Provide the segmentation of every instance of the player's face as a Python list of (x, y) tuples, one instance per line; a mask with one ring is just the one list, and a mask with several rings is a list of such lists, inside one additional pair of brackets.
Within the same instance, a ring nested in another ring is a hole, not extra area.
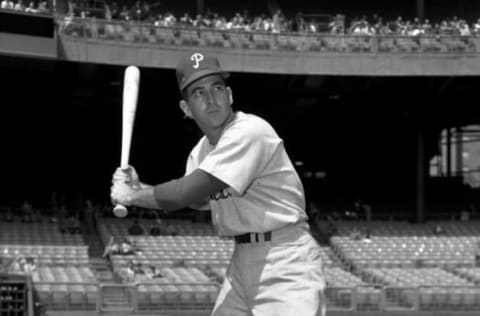
[(219, 75), (212, 75), (200, 79), (187, 88), (186, 97), (188, 105), (188, 109), (184, 109), (186, 115), (189, 116), (195, 120), (202, 130), (209, 130), (223, 128), (233, 118), (232, 101), (232, 96), (231, 89), (227, 87), (223, 78)]

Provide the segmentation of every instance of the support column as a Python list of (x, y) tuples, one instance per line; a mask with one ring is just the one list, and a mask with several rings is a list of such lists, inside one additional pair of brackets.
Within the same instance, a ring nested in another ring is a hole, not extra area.
[(452, 143), (451, 139), (452, 135), (451, 130), (452, 129), (448, 128), (446, 130), (446, 175), (449, 179), (450, 178), (452, 174), (451, 170), (452, 170), (451, 164), (452, 166)]
[(424, 11), (424, 0), (416, 0), (416, 14), (419, 19), (420, 19), (423, 23), (425, 14)]
[(423, 119), (419, 119), (417, 123), (417, 135), (416, 140), (417, 150), (416, 167), (417, 165), (416, 178), (416, 206), (417, 222), (422, 223), (425, 217), (425, 169), (425, 150), (424, 146), (425, 138), (424, 132)]
[(455, 168), (456, 172), (456, 176), (462, 176), (463, 174), (463, 137), (462, 128), (460, 127), (456, 127), (455, 130), (455, 142), (456, 146), (455, 149), (456, 149), (455, 153), (456, 157), (455, 161), (456, 163)]
[(205, 10), (205, 0), (196, 0), (196, 8), (197, 14), (202, 14), (202, 16)]

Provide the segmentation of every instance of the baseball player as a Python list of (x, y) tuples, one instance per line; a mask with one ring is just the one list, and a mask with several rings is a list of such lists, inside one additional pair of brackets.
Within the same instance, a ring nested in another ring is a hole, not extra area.
[(189, 154), (185, 176), (154, 186), (141, 183), (133, 166), (126, 171), (119, 168), (114, 172), (111, 193), (112, 202), (116, 204), (131, 205), (156, 209), (175, 210), (188, 206), (200, 209), (211, 209), (213, 223), (219, 235), (232, 237), (236, 244), (223, 286), (218, 296), (212, 315), (216, 316), (259, 315), (291, 315), (312, 316), (325, 315), (325, 301), (323, 293), (325, 283), (320, 255), (320, 248), (311, 235), (307, 219), (303, 186), (285, 150), (283, 142), (269, 123), (257, 116), (232, 110), (233, 97), (231, 88), (226, 84), (228, 73), (221, 69), (217, 58), (200, 53), (194, 53), (181, 60), (176, 69), (177, 80), (182, 96), (180, 107), (185, 116), (194, 120), (204, 135)]

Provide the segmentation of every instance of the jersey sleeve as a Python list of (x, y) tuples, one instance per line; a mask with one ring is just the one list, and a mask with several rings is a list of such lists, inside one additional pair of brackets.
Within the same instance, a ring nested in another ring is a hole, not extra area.
[[(191, 152), (188, 157), (186, 165), (185, 176), (187, 176), (192, 173), (192, 172), (198, 168), (198, 162), (194, 157), (194, 156)], [(190, 205), (188, 206), (193, 209), (198, 210), (206, 211), (210, 209), (209, 203), (208, 199), (205, 199), (204, 201)]]
[(268, 163), (281, 140), (266, 121), (259, 120), (247, 120), (236, 123), (224, 132), (215, 149), (210, 152), (200, 164), (199, 168), (212, 175), (223, 182), (236, 191), (239, 196), (243, 195), (246, 190), (258, 176)]

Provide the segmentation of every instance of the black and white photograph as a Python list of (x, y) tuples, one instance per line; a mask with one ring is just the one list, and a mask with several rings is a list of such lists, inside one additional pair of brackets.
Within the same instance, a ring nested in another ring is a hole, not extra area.
[(0, 197), (0, 316), (480, 316), (480, 0), (339, 0), (335, 1), (291, 0), (0, 0)]

